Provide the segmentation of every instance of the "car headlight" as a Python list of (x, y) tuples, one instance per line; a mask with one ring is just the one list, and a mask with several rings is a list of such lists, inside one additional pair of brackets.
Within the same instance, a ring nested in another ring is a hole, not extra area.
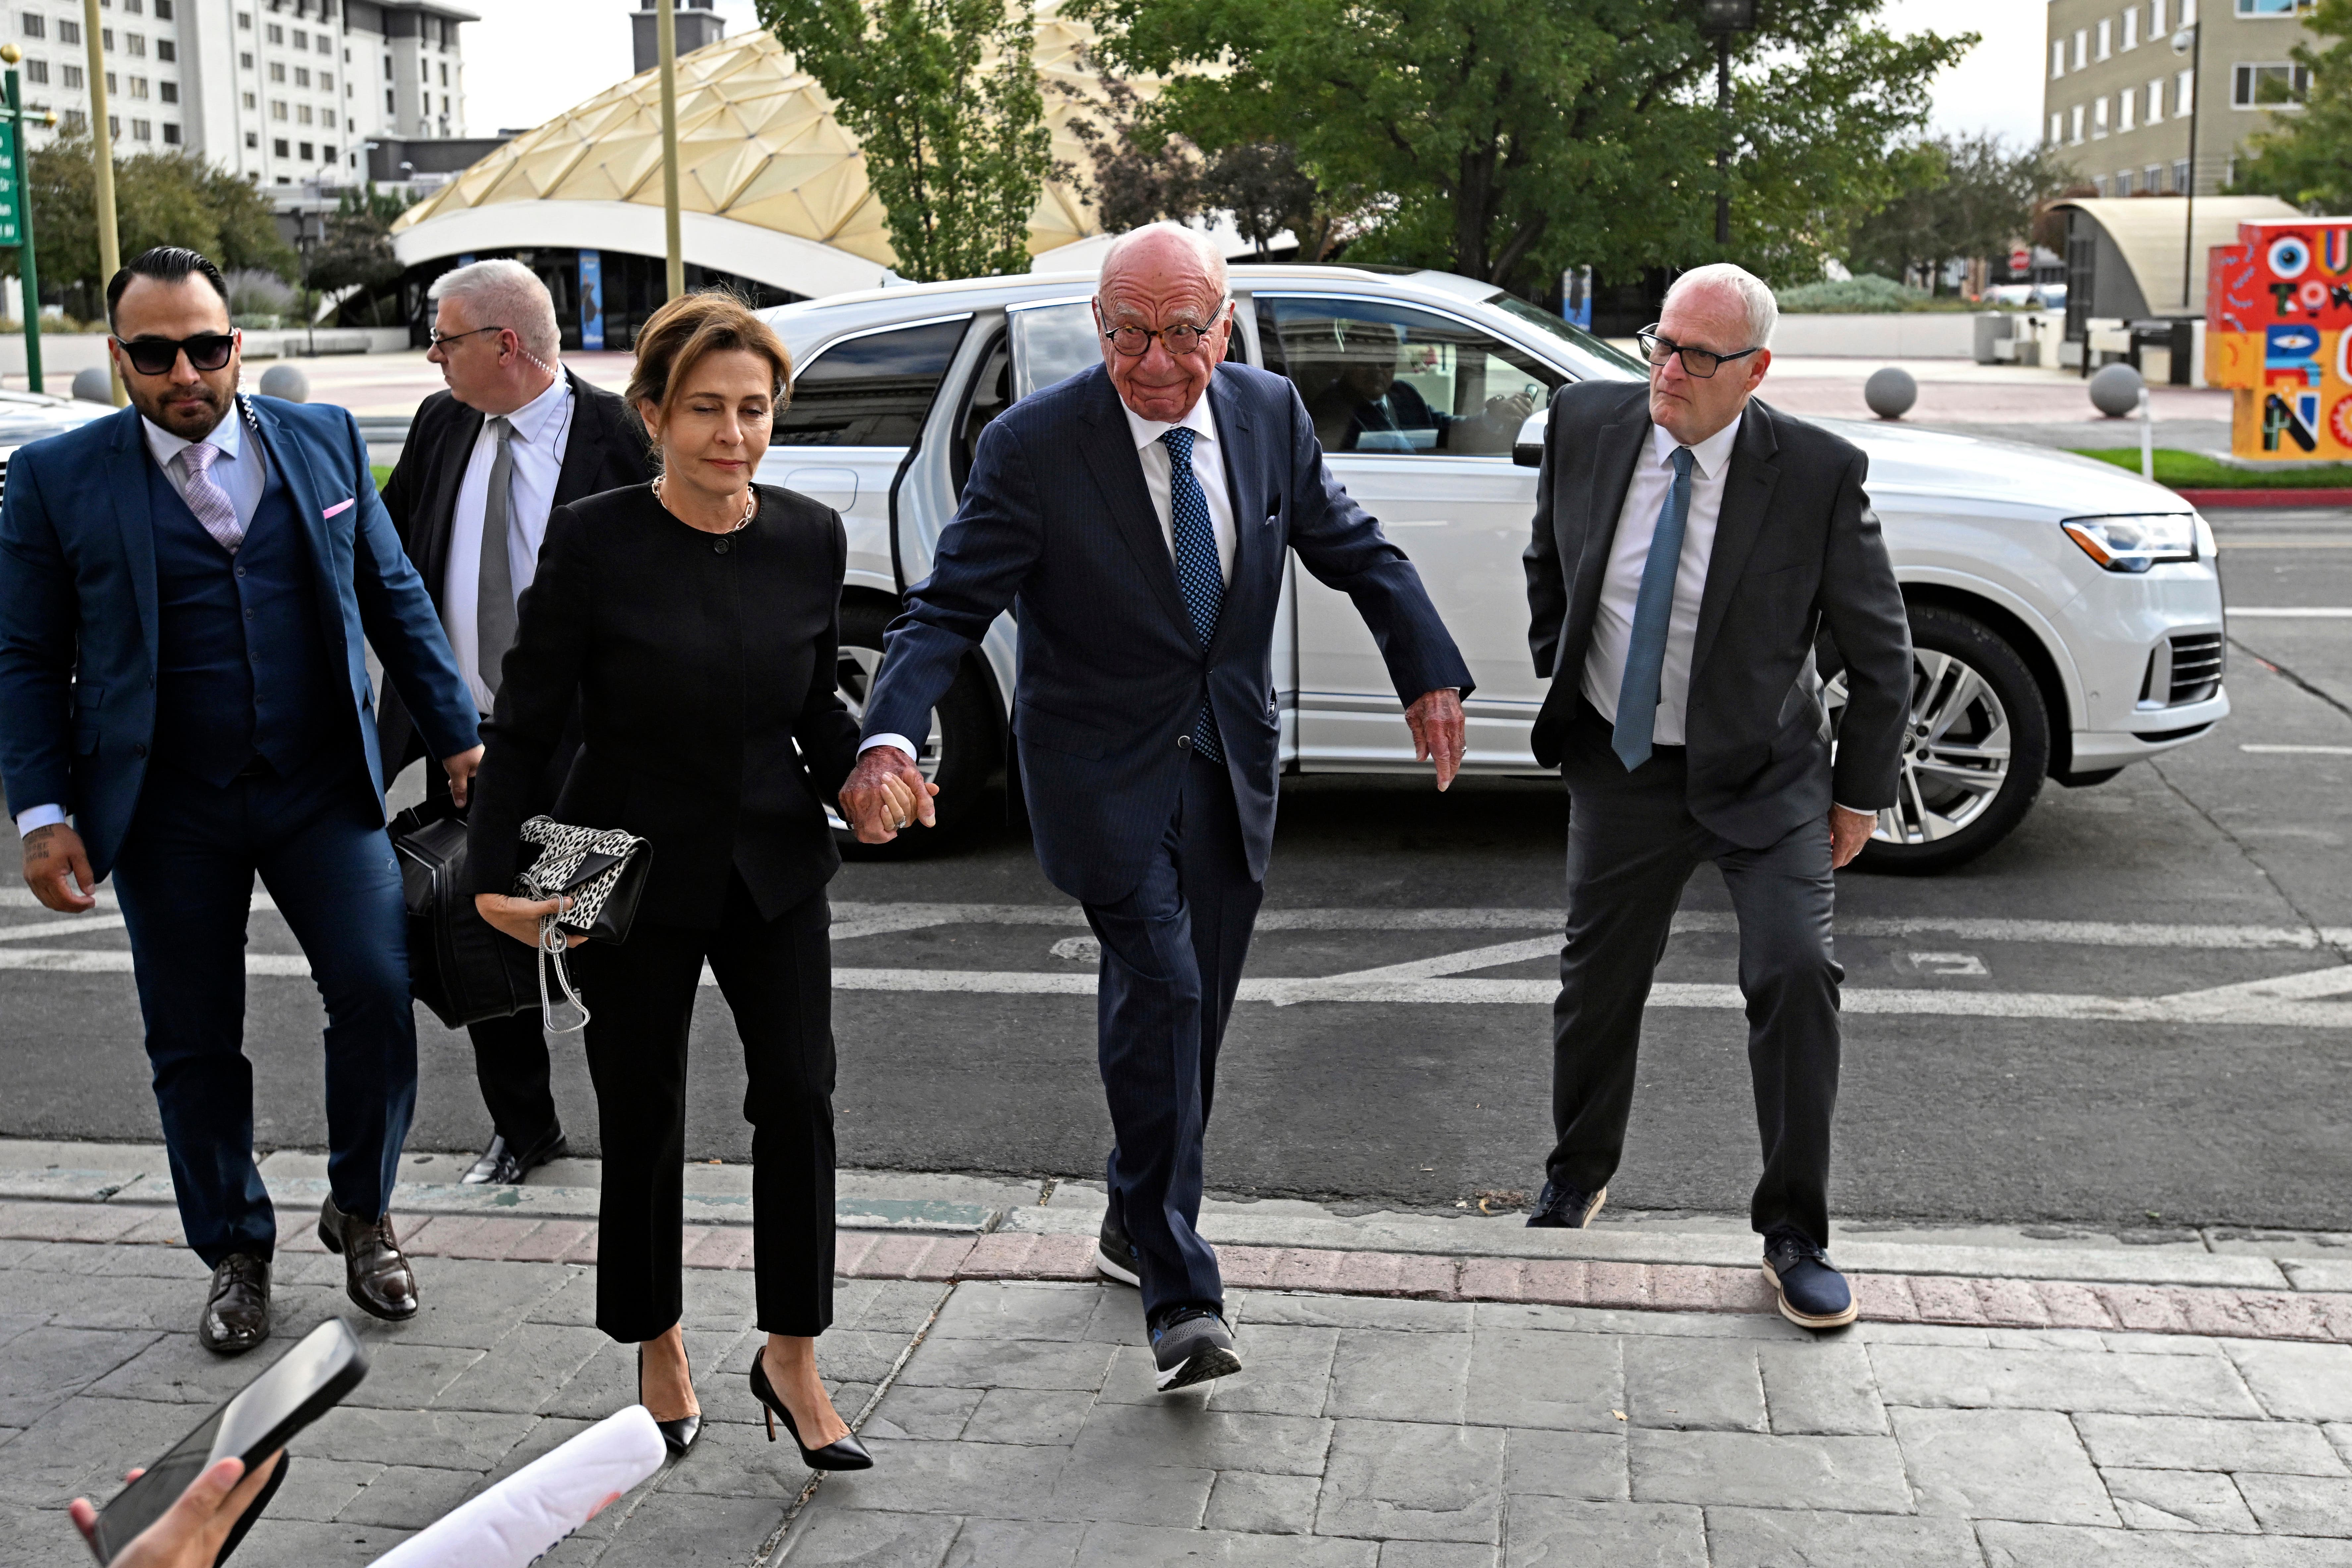
[(2195, 561), (2198, 557), (2197, 520), (2193, 512), (2070, 519), (2061, 524), (2069, 537), (2099, 565), (2111, 572), (2142, 574), (2158, 563)]

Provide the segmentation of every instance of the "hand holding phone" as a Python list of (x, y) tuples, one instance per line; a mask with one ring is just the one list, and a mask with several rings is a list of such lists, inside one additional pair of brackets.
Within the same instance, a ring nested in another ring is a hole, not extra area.
[[(110, 1568), (214, 1568), (226, 1542), (262, 1491), (268, 1487), (283, 1460), (282, 1450), (271, 1454), (248, 1474), (242, 1459), (232, 1456), (209, 1466), (194, 1479), (163, 1514), (109, 1558)], [(75, 1525), (97, 1550), (100, 1512), (85, 1499), (77, 1498), (68, 1510)], [(125, 1481), (135, 1483), (147, 1472), (142, 1468), (128, 1471)]]

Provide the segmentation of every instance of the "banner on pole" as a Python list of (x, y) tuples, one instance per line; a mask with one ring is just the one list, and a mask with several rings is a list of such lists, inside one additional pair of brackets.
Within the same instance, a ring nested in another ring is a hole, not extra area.
[(2352, 218), (2263, 220), (2240, 224), (2237, 243), (2211, 247), (2209, 258), (2205, 380), (2233, 391), (2232, 455), (2256, 460), (2352, 459)]
[(0, 247), (16, 247), (23, 244), (22, 193), (16, 179), (16, 141), (17, 127), (7, 120), (0, 119)]

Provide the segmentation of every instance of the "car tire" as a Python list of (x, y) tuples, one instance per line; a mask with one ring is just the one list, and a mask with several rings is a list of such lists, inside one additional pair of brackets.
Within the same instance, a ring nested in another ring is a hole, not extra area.
[[(968, 658), (933, 712), (929, 736), (915, 738), (925, 752), (918, 761), (926, 777), (940, 787), (935, 802), (937, 826), (903, 829), (895, 839), (881, 845), (860, 844), (839, 819), (836, 803), (825, 803), (845, 858), (871, 861), (915, 858), (954, 847), (987, 784), (1003, 762), (1002, 731), (992, 687), (974, 658)], [(849, 599), (842, 606), (837, 688), (851, 714), (862, 720), (873, 678), (880, 667), (887, 628), (897, 614), (894, 606), (873, 599)]]
[[(1910, 611), (1913, 658), (1911, 710), (1904, 735), (1896, 806), (1881, 813), (1879, 826), (1854, 863), (1863, 869), (1897, 874), (1929, 874), (1948, 869), (1983, 855), (2010, 834), (2031, 808), (2047, 773), (2051, 751), (2047, 704), (2030, 668), (2007, 638), (1973, 616), (1939, 607), (1921, 606)], [(1829, 681), (1832, 713), (1843, 708), (1843, 669)]]

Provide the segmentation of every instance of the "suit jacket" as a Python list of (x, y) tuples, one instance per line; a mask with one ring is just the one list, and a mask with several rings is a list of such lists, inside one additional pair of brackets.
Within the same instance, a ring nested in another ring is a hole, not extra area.
[[(1696, 632), (1685, 725), (1690, 811), (1710, 830), (1748, 848), (1769, 846), (1808, 819), (1824, 818), (1833, 802), (1865, 810), (1894, 803), (1912, 668), (1906, 608), (1864, 489), (1868, 459), (1849, 442), (1751, 399), (1732, 451)], [(1653, 438), (1645, 383), (1568, 383), (1555, 396), (1543, 457), (1532, 539), (1524, 555), (1531, 616), (1529, 637), (1537, 672), (1552, 679), (1531, 737), (1537, 759), (1548, 767), (1560, 764), (1564, 732), (1580, 700), (1580, 679), (1612, 541), (1637, 460)], [(1826, 719), (1816, 696), (1811, 654), (1824, 624), (1845, 661), (1848, 695), (1832, 767)]]
[[(136, 408), (23, 447), (11, 458), (0, 516), (0, 773), (14, 810), (55, 801), (73, 813), (97, 876), (109, 873), (141, 792), (154, 728), (158, 641), (157, 576), (145, 440)], [(372, 781), (381, 777), (365, 648), (372, 645), (437, 756), (467, 750), (477, 743), (476, 714), (428, 596), (378, 499), (357, 422), (342, 408), (244, 396), (236, 412), (282, 476), (301, 521), (325, 637), (342, 665), (353, 714), (348, 740)]]
[[(383, 490), (383, 504), (438, 611), (446, 585), (457, 496), (487, 417), (444, 390), (421, 404), (396, 465)], [(606, 490), (646, 483), (651, 477), (648, 440), (641, 422), (620, 395), (596, 387), (565, 369), (574, 401), (573, 416), (552, 501), (556, 507)], [(405, 706), (388, 693), (377, 720), (385, 784), (426, 751)], [(543, 799), (551, 801), (579, 742), (577, 725), (551, 759)]]
[(625, 829), (650, 841), (651, 861), (638, 917), (664, 925), (715, 929), (731, 873), (740, 872), (765, 917), (772, 918), (825, 884), (840, 859), (824, 811), (854, 764), (857, 730), (836, 691), (839, 598), (846, 563), (846, 533), (836, 512), (793, 491), (761, 485), (758, 516), (739, 533), (712, 536), (675, 519), (640, 485), (589, 498), (553, 511), (532, 585), (522, 595), (517, 640), (507, 658), (468, 820), (468, 854), (476, 892), (509, 893), (517, 865), (518, 831), (577, 703), (584, 738), (552, 815), (570, 825)]
[(1286, 553), (1293, 551), (1320, 581), (1350, 595), (1375, 637), (1402, 701), (1439, 688), (1472, 689), (1471, 677), (1410, 562), (1328, 472), (1308, 414), (1286, 378), (1228, 363), (1215, 370), (1209, 391), (1235, 520), (1237, 548), (1217, 627), (1206, 648), (1194, 634), (1118, 396), (1099, 365), (1022, 401), (986, 427), (956, 518), (940, 536), (929, 578), (910, 589), (866, 711), (866, 732), (921, 735), (962, 658), (1009, 605), (1017, 619), (1019, 671), (1013, 724), (1039, 860), (1049, 880), (1085, 902), (1114, 902), (1136, 887), (1171, 814), (1189, 752), (1181, 748), (1204, 693), (1212, 702), (1238, 806), (1251, 876), (1263, 878), (1274, 830), (1278, 727), (1270, 647)]

